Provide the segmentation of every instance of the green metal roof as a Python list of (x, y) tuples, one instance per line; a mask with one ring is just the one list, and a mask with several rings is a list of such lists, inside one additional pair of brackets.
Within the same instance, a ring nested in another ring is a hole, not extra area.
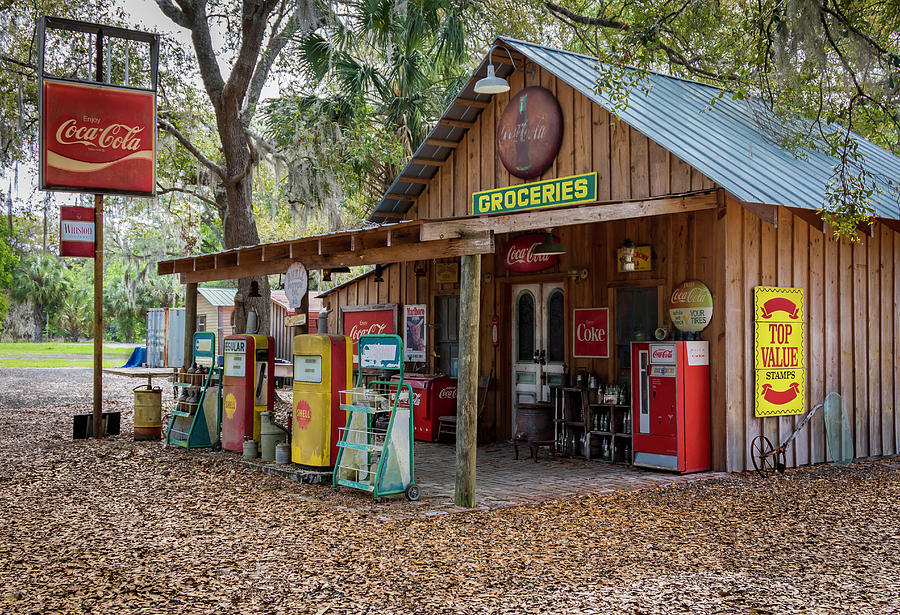
[[(520, 53), (607, 110), (618, 114), (625, 122), (692, 166), (739, 199), (747, 202), (817, 209), (824, 204), (827, 184), (834, 175), (835, 159), (816, 152), (798, 157), (778, 146), (767, 127), (775, 121), (760, 104), (758, 108), (746, 100), (734, 100), (728, 93), (717, 99), (723, 90), (701, 83), (652, 72), (629, 95), (627, 108), (621, 108), (594, 90), (599, 73), (596, 58), (500, 36), (496, 41)], [(888, 180), (900, 181), (900, 158), (857, 135), (866, 170), (884, 191), (874, 194), (870, 202), (878, 217), (900, 219), (900, 191), (887, 185)], [(437, 172), (436, 168), (409, 162), (386, 193), (391, 195), (409, 194), (412, 199), (426, 189), (423, 185), (401, 181), (402, 176), (430, 178)], [(385, 196), (370, 217), (373, 222), (397, 221), (396, 214), (408, 211), (413, 203)], [(473, 121), (481, 109), (453, 102), (443, 114), (444, 118)], [(487, 102), (490, 96), (476, 94), (473, 89), (476, 79), (486, 73), (486, 57), (457, 97)], [(459, 142), (466, 129), (438, 123), (428, 137)], [(452, 151), (425, 140), (413, 157), (445, 159)], [(513, 67), (502, 64), (497, 67), (497, 75), (508, 77)]]
[(219, 307), (224, 306), (233, 306), (236, 289), (224, 288), (220, 288), (198, 287), (198, 293), (204, 297), (211, 305)]

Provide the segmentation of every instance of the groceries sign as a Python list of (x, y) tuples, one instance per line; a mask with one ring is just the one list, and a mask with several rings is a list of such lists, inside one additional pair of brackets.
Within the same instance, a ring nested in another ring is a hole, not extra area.
[(573, 356), (577, 358), (609, 358), (609, 325), (608, 308), (580, 308), (574, 310), (573, 325), (574, 338), (573, 347)]
[[(532, 273), (542, 271), (559, 264), (559, 255), (535, 254), (536, 248), (544, 242), (545, 234), (526, 234), (514, 238), (507, 245), (505, 257), (505, 266), (510, 272), (519, 273)], [(559, 242), (559, 238), (553, 236), (554, 241)]]
[(518, 211), (581, 204), (597, 201), (597, 172), (553, 179), (472, 193), (471, 213), (477, 215), (514, 212)]
[(60, 211), (60, 256), (67, 257), (82, 257), (93, 258), (95, 254), (95, 210), (92, 208), (72, 206), (61, 206)]
[(42, 117), (41, 122), (41, 189), (66, 190), (145, 196), (154, 196), (155, 190), (156, 106), (155, 92), (108, 86), (81, 84), (44, 79), (41, 92)]
[(755, 417), (801, 414), (805, 412), (805, 312), (803, 306), (803, 290), (796, 288), (755, 287), (754, 295)]

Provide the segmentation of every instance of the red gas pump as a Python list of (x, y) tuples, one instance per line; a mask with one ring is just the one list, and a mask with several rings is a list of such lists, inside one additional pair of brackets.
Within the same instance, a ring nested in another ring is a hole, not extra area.
[(225, 337), (224, 346), (223, 401), (221, 431), (221, 441), (223, 449), (232, 451), (241, 452), (245, 438), (260, 441), (260, 420), (259, 413), (272, 410), (274, 398), (274, 339), (270, 337), (246, 334)]
[(708, 341), (680, 341), (659, 343), (641, 342), (632, 343), (632, 397), (633, 465), (676, 471), (682, 473), (710, 470), (710, 423), (709, 358)]

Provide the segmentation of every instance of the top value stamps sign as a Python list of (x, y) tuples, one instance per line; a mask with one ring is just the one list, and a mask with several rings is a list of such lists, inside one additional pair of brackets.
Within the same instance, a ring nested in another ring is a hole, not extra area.
[(803, 414), (806, 408), (805, 321), (805, 311), (803, 305), (803, 288), (755, 287), (754, 294), (755, 417)]

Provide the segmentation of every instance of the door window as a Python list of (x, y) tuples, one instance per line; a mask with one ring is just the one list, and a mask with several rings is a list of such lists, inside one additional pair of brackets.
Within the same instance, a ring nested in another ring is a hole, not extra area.
[(517, 347), (517, 351), (516, 356), (518, 361), (530, 361), (534, 359), (535, 345), (535, 302), (534, 297), (530, 291), (524, 291), (519, 294), (516, 305)]
[(453, 377), (457, 376), (459, 339), (459, 295), (448, 295), (435, 297), (436, 331), (436, 350), (438, 354), (437, 363), (437, 370)]
[(616, 345), (620, 368), (630, 368), (630, 342), (652, 340), (654, 332), (658, 326), (658, 311), (657, 294), (658, 290), (656, 286), (620, 288), (616, 290)]
[(549, 362), (565, 362), (565, 354), (564, 297), (562, 289), (558, 289), (551, 292), (547, 305), (547, 317), (546, 360)]

